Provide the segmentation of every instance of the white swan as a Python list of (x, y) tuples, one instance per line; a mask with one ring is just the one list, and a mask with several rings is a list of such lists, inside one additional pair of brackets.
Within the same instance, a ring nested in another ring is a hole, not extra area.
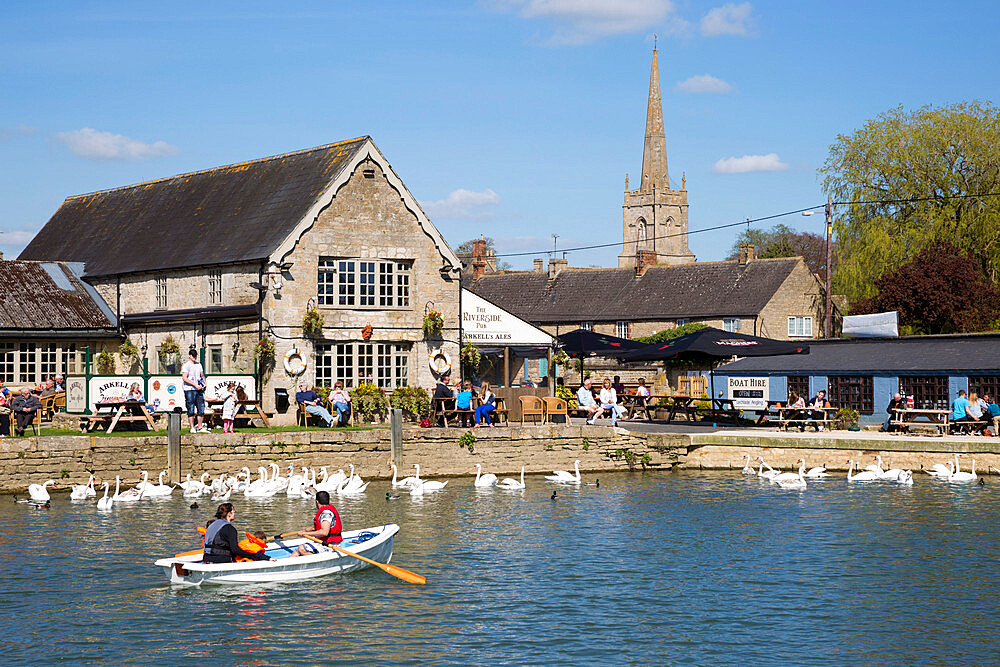
[(929, 475), (936, 477), (947, 477), (952, 474), (953, 470), (947, 465), (939, 463), (935, 463), (930, 469), (924, 471)]
[(579, 465), (580, 461), (576, 460), (574, 464), (575, 475), (566, 471), (560, 470), (555, 470), (552, 475), (545, 476), (546, 481), (561, 483), (573, 483), (578, 484), (582, 481), (580, 476)]
[(805, 473), (805, 477), (813, 479), (830, 477), (831, 475), (826, 470), (825, 466), (818, 466), (810, 469)]
[(803, 458), (795, 462), (800, 465), (796, 473), (780, 473), (770, 478), (770, 483), (779, 483), (789, 481), (796, 480), (804, 476), (805, 470), (805, 463)]
[(526, 488), (524, 481), (524, 468), (522, 465), (520, 477), (520, 482), (512, 478), (505, 478), (497, 484), (497, 488), (508, 490), (521, 490)]
[(805, 471), (805, 464), (803, 459), (797, 474), (790, 478), (784, 478), (777, 481), (777, 484), (781, 487), (787, 489), (795, 489), (804, 490), (807, 486), (804, 475)]
[(478, 463), (475, 465), (477, 472), (474, 484), (475, 487), (491, 487), (496, 485), (498, 479), (496, 475), (492, 473), (481, 474), (482, 465)]
[(323, 477), (322, 481), (315, 483), (314, 488), (318, 491), (326, 491), (329, 493), (336, 493), (337, 489), (346, 478), (346, 476), (342, 470), (340, 470), (332, 476), (328, 476), (327, 468), (324, 466), (321, 470)]
[(84, 485), (72, 485), (70, 497), (73, 500), (85, 500), (92, 494), (88, 493), (92, 490), (91, 486), (94, 481), (94, 476), (90, 474), (88, 483)]
[(39, 502), (46, 502), (50, 500), (50, 496), (47, 489), (50, 485), (54, 486), (57, 483), (53, 480), (49, 480), (40, 485), (36, 483), (29, 485), (28, 490), (29, 496), (32, 501)]
[(908, 470), (903, 470), (898, 476), (895, 480), (897, 483), (905, 485), (913, 485), (913, 478), (912, 471)]
[[(758, 456), (757, 459), (760, 463), (758, 471), (758, 476), (769, 480), (778, 475), (781, 474), (781, 470), (770, 468), (772, 467), (764, 462), (763, 458)], [(768, 466), (768, 471), (764, 472), (763, 470), (764, 466)]]
[(137, 484), (135, 488), (137, 488), (141, 491), (144, 496), (148, 496), (153, 488), (156, 488), (151, 484), (148, 481), (149, 476), (147, 470), (141, 470), (142, 481)]
[(880, 455), (877, 455), (875, 458), (876, 463), (870, 464), (866, 466), (864, 470), (869, 471), (875, 472), (881, 475), (884, 471), (882, 467), (882, 460)]
[(220, 482), (218, 486), (211, 497), (211, 500), (221, 502), (229, 500), (232, 492), (232, 487), (221, 483), (225, 475), (219, 475), (218, 481)]
[(145, 489), (145, 496), (154, 496), (163, 497), (171, 495), (175, 487), (163, 484), (163, 477), (169, 473), (165, 470), (159, 474), (158, 485), (147, 485)]
[(743, 475), (757, 475), (756, 471), (752, 468), (750, 464), (751, 458), (749, 454), (745, 455), (746, 460), (745, 464), (741, 471)]
[(303, 473), (300, 475), (292, 475), (293, 469), (290, 465), (289, 468), (289, 474), (287, 487), (285, 489), (286, 495), (290, 497), (297, 496), (301, 496), (303, 489), (307, 483), (307, 468), (303, 467), (302, 469)]
[(117, 492), (120, 487), (120, 477), (116, 475), (116, 492), (112, 499), (117, 502), (134, 502), (142, 499), (143, 495), (142, 489), (138, 486), (121, 493)]
[(364, 482), (360, 483), (356, 482), (362, 478), (353, 476), (342, 481), (336, 492), (339, 495), (358, 495), (363, 494), (370, 482)]
[[(109, 482), (104, 481), (102, 485), (104, 489), (104, 496), (97, 501), (97, 508), (100, 510), (104, 510), (111, 509), (113, 505), (113, 498), (108, 496), (109, 486)], [(118, 490), (116, 486), (116, 494)]]
[(849, 460), (849, 469), (847, 475), (847, 479), (849, 482), (858, 481), (874, 481), (880, 479), (880, 474), (870, 470), (861, 471), (855, 475), (852, 474), (854, 469), (855, 462), (853, 460)]
[(412, 488), (417, 482), (416, 478), (412, 476), (397, 480), (397, 468), (394, 462), (390, 462), (389, 465), (393, 473), (392, 481), (391, 482), (392, 488)]
[(972, 459), (972, 465), (971, 472), (964, 472), (960, 470), (958, 461), (959, 455), (957, 452), (955, 455), (955, 470), (947, 479), (948, 482), (959, 482), (959, 483), (976, 481), (978, 477), (975, 471), (975, 459)]
[(448, 482), (433, 481), (420, 479), (420, 464), (413, 464), (416, 471), (415, 476), (416, 480), (421, 486), (424, 491), (435, 491), (444, 489)]

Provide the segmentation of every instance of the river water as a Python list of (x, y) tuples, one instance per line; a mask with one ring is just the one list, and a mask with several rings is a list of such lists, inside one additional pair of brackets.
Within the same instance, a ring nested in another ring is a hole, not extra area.
[[(532, 476), (522, 492), (476, 491), (468, 478), (451, 480), (445, 491), (419, 499), (385, 500), (386, 482), (373, 482), (365, 498), (336, 501), (348, 529), (398, 522), (393, 563), (429, 577), (426, 587), (408, 585), (375, 569), (292, 584), (193, 588), (170, 587), (153, 558), (195, 548), (212, 503), (205, 498), (195, 510), (181, 498), (117, 505), (108, 514), (57, 495), (50, 510), (36, 510), (0, 497), (0, 653), (7, 664), (66, 662), (180, 663), (196, 660), (225, 664), (410, 663), (591, 664), (608, 661), (651, 664), (995, 664), (1000, 639), (997, 518), (1000, 507), (1000, 482), (988, 477), (986, 485), (950, 486), (921, 475), (909, 489), (886, 483), (848, 484), (842, 476), (810, 484), (806, 491), (786, 491), (735, 472), (681, 472), (600, 474), (600, 486), (558, 487)], [(237, 528), (275, 533), (304, 527), (312, 521), (312, 502), (281, 497), (266, 501), (237, 500)]]

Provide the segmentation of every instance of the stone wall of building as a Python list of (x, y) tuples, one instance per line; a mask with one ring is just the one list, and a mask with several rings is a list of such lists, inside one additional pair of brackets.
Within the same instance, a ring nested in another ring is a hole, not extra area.
[(821, 337), (824, 302), (821, 284), (800, 257), (792, 272), (762, 310), (759, 319), (758, 335), (770, 338), (788, 340), (788, 316), (808, 316), (813, 317), (812, 339)]

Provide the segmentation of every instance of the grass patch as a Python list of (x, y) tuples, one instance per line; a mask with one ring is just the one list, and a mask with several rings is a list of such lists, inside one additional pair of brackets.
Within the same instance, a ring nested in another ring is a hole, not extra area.
[[(76, 429), (44, 427), (39, 430), (39, 436), (74, 436), (87, 435), (99, 437), (140, 437), (159, 436), (166, 437), (167, 433), (166, 428), (154, 431), (144, 430), (123, 430), (117, 429), (109, 435), (101, 430), (93, 431), (85, 434)], [(237, 429), (236, 433), (253, 434), (317, 431), (363, 431), (389, 427), (375, 426), (348, 426), (331, 429), (325, 427), (289, 425), (285, 426), (273, 426), (269, 428), (246, 427)], [(189, 430), (186, 426), (181, 429), (182, 435), (189, 435)], [(221, 429), (214, 429), (212, 434), (222, 434)]]

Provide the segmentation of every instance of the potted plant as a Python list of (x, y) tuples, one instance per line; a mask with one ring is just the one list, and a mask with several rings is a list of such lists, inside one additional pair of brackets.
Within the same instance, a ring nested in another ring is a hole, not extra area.
[(379, 387), (372, 383), (363, 383), (350, 391), (352, 409), (361, 421), (368, 422), (384, 420), (388, 412), (389, 402), (385, 394)]
[(158, 350), (158, 358), (162, 369), (166, 372), (176, 372), (179, 368), (179, 359), (180, 347), (178, 343), (172, 335), (168, 335), (162, 342)]
[(324, 322), (324, 316), (314, 307), (307, 310), (304, 316), (302, 326), (304, 335), (312, 337), (319, 337), (322, 333)]
[(428, 392), (420, 387), (401, 386), (396, 388), (389, 397), (389, 405), (394, 409), (401, 409), (404, 417), (409, 420), (418, 421), (429, 415), (430, 399)]
[(428, 336), (435, 336), (440, 335), (444, 327), (444, 317), (439, 311), (431, 311), (424, 315), (423, 324), (423, 331)]
[(115, 371), (115, 364), (113, 356), (106, 350), (102, 350), (98, 355), (96, 361), (97, 375), (112, 375)]

